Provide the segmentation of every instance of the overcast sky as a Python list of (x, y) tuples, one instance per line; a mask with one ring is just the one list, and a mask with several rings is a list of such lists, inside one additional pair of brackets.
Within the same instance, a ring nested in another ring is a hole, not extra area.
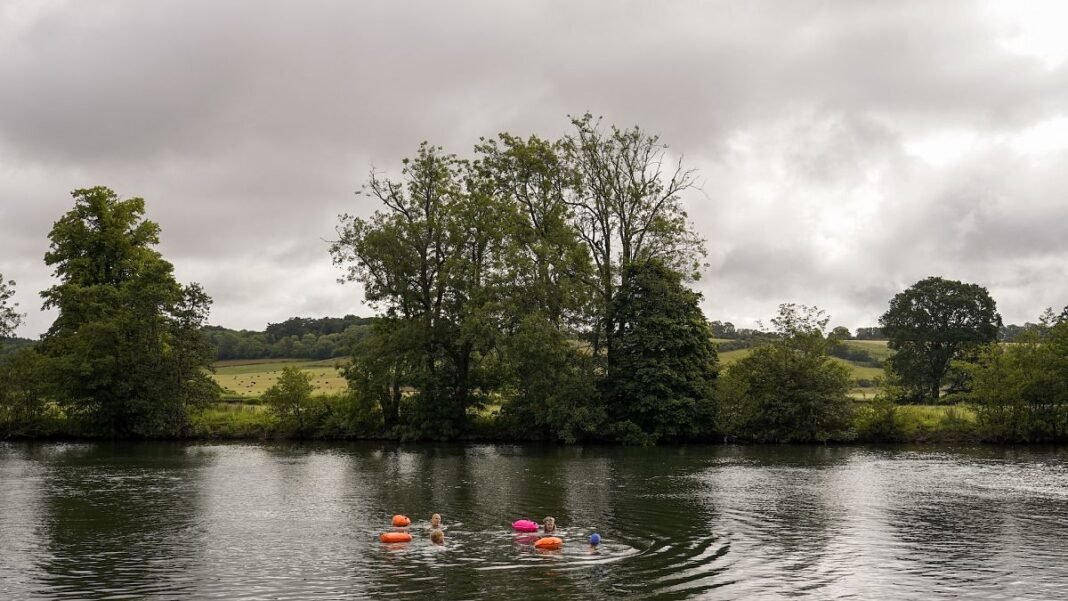
[(70, 190), (98, 184), (147, 200), (148, 217), (162, 225), (162, 251), (183, 282), (200, 281), (215, 300), (211, 323), (255, 330), (291, 316), (369, 314), (358, 286), (339, 284), (326, 247), (340, 212), (367, 214), (375, 207), (355, 194), (372, 165), (392, 173), (423, 139), (466, 155), (478, 138), (503, 131), (556, 137), (566, 129), (567, 115), (590, 111), (617, 125), (639, 125), (656, 133), (700, 175), (702, 190), (685, 198), (697, 228), (708, 239), (709, 265), (700, 283), (707, 316), (745, 326), (770, 316), (781, 301), (819, 305), (832, 315), (832, 325), (873, 326), (892, 295), (929, 274), (975, 282), (990, 289), (1007, 323), (1034, 320), (1044, 307), (1068, 305), (1068, 42), (1065, 3), (903, 2), (554, 2), (104, 1), (0, 0), (0, 273), (18, 282), (16, 299), (28, 317), (19, 334), (36, 338), (54, 317), (41, 311), (38, 292), (52, 283), (43, 259), (50, 227), (71, 205)]

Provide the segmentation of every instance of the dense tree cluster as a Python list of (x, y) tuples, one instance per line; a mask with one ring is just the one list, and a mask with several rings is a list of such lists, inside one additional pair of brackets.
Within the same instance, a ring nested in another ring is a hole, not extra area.
[(356, 341), (370, 332), (371, 319), (348, 315), (342, 318), (306, 318), (294, 317), (280, 323), (269, 324), (264, 331), (236, 330), (215, 326), (205, 326), (204, 332), (215, 350), (215, 360), (279, 358), (310, 359), (321, 360), (345, 356)]
[(969, 398), (976, 408), (984, 435), (989, 439), (1007, 442), (1038, 442), (1061, 441), (1068, 439), (1068, 307), (1065, 312), (1053, 318), (1048, 310), (1040, 328), (1033, 329), (1010, 344), (989, 344), (981, 349), (975, 362), (965, 367), (972, 380)]
[[(693, 174), (669, 160), (665, 145), (639, 128), (605, 127), (589, 115), (572, 120), (572, 133), (557, 141), (503, 134), (477, 144), (473, 159), (463, 159), (426, 144), (404, 162), (400, 180), (390, 180), (373, 171), (364, 191), (382, 207), (369, 218), (343, 216), (331, 252), (350, 280), (361, 283), (367, 300), (383, 314), (368, 338), (353, 345), (354, 361), (348, 372), (354, 386), (379, 399), (385, 422), (403, 427), (408, 435), (451, 438), (467, 430), (472, 412), (497, 404), (516, 435), (570, 439), (613, 432), (640, 441), (682, 437), (692, 429), (684, 423), (667, 427), (656, 414), (682, 404), (679, 415), (696, 419), (696, 407), (709, 404), (716, 355), (696, 295), (682, 288), (682, 278), (695, 275), (704, 248), (682, 209), (680, 194), (693, 185)], [(628, 380), (641, 352), (630, 349), (643, 338), (655, 311), (672, 311), (703, 336), (698, 360), (704, 371), (684, 374), (669, 398), (622, 395), (649, 385)], [(648, 290), (633, 280), (644, 274), (659, 295), (675, 295), (673, 307), (637, 305)]]

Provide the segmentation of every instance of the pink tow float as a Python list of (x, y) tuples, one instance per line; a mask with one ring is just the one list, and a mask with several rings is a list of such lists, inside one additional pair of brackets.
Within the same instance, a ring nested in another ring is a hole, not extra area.
[(522, 532), (537, 532), (539, 528), (538, 523), (530, 520), (521, 519), (511, 523), (514, 530)]

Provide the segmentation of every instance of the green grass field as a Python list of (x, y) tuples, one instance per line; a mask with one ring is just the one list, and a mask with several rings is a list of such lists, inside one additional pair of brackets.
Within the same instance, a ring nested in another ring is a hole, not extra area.
[(311, 374), (316, 394), (331, 394), (343, 392), (348, 385), (335, 366), (342, 360), (336, 359), (317, 361), (275, 359), (277, 360), (245, 360), (216, 362), (214, 378), (223, 389), (225, 394), (251, 399), (258, 398), (270, 387), (274, 384), (284, 367), (296, 367)]
[(883, 340), (848, 340), (841, 343), (848, 347), (860, 349), (867, 351), (874, 359), (884, 360), (888, 358), (892, 355), (892, 351), (887, 347), (887, 341)]

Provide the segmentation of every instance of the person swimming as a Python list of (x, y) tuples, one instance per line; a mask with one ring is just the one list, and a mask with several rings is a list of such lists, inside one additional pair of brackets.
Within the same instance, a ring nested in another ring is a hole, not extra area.
[(442, 519), (440, 514), (434, 512), (430, 519), (430, 527), (433, 529), (442, 529)]
[(556, 528), (556, 523), (554, 517), (548, 516), (544, 520), (543, 526), (545, 533), (551, 533), (555, 532)]
[(436, 529), (431, 532), (430, 536), (430, 540), (433, 544), (438, 545), (444, 545), (445, 541), (444, 533), (441, 529)]

